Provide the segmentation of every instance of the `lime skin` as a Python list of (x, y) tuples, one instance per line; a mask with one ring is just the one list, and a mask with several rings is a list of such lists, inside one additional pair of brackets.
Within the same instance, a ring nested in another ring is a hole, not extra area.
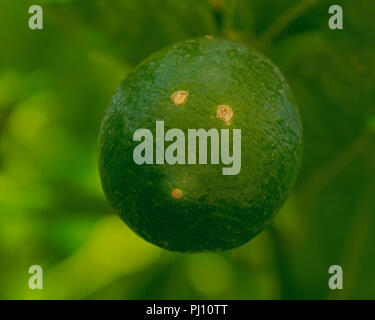
[[(277, 67), (254, 49), (244, 44), (226, 40), (208, 37), (187, 40), (165, 48), (151, 55), (138, 65), (117, 90), (107, 110), (101, 127), (99, 143), (99, 168), (103, 189), (111, 206), (133, 231), (146, 240), (165, 249), (182, 252), (217, 251), (232, 249), (246, 243), (264, 229), (267, 222), (282, 206), (293, 188), (301, 165), (303, 141), (301, 120), (288, 84)], [(135, 164), (132, 152), (139, 142), (133, 140), (133, 133), (140, 128), (148, 128), (155, 135), (155, 121), (164, 121), (165, 129), (179, 128), (186, 133), (190, 129), (241, 129), (241, 171), (235, 175), (222, 175), (223, 164)], [(228, 121), (218, 116), (219, 106), (228, 106), (232, 112)]]

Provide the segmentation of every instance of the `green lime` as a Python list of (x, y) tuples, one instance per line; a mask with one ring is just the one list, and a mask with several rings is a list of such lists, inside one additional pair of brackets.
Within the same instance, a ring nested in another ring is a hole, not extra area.
[(256, 51), (244, 44), (206, 37), (181, 42), (158, 51), (142, 62), (127, 78), (118, 89), (107, 111), (101, 127), (99, 166), (103, 189), (111, 205), (128, 226), (147, 241), (169, 250), (187, 252), (231, 249), (244, 244), (264, 229), (265, 224), (281, 207), (290, 193), (296, 180), (301, 163), (302, 149), (302, 124), (289, 87), (278, 68)]

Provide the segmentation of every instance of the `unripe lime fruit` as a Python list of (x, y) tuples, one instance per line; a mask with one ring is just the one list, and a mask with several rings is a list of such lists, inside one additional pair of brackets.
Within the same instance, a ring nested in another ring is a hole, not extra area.
[[(101, 128), (99, 165), (103, 189), (111, 205), (132, 230), (148, 241), (168, 250), (186, 252), (231, 249), (246, 243), (263, 229), (267, 221), (279, 210), (293, 188), (301, 164), (302, 144), (302, 126), (298, 111), (287, 83), (277, 67), (253, 49), (243, 44), (221, 39), (205, 38), (184, 41), (156, 52), (141, 63), (127, 78), (118, 89), (107, 111)], [(187, 142), (191, 132), (196, 132), (199, 128), (206, 134), (206, 144), (197, 137), (195, 145)], [(164, 132), (158, 136), (156, 127), (162, 123)], [(180, 129), (173, 134), (168, 137), (168, 129)], [(144, 136), (139, 135), (137, 129), (143, 129)], [(167, 150), (173, 143), (175, 147), (173, 151)], [(136, 156), (142, 143), (143, 151)], [(241, 136), (235, 141), (235, 132)], [(238, 170), (228, 169), (236, 165)], [(230, 135), (225, 141), (225, 132)]]

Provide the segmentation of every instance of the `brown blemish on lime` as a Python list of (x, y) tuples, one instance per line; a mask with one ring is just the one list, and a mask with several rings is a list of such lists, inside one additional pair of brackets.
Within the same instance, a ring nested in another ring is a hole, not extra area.
[(227, 124), (230, 124), (231, 121), (233, 116), (233, 111), (231, 107), (227, 105), (220, 105), (217, 107), (216, 116), (216, 117), (220, 119)]
[(209, 40), (213, 40), (215, 38), (211, 35), (205, 35), (204, 38)]
[(184, 91), (176, 91), (172, 96), (172, 101), (176, 106), (183, 105), (187, 102), (188, 96), (188, 92)]
[(171, 194), (173, 198), (176, 198), (177, 199), (182, 197), (183, 193), (181, 189), (176, 188), (174, 189), (173, 189)]

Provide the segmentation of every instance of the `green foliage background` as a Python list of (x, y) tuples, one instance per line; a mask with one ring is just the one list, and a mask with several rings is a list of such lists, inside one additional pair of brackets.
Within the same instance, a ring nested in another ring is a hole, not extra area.
[[(0, 299), (136, 299), (195, 298), (210, 299), (375, 298), (375, 217), (375, 0), (178, 0), (96, 0), (88, 1), (38, 0), (44, 11), (44, 31), (28, 29), (28, 7), (35, 2), (21, 0), (2, 0), (0, 6)], [(146, 56), (158, 49), (180, 40), (206, 34), (224, 37), (249, 43), (271, 58), (281, 69), (290, 83), (302, 115), (305, 133), (305, 146), (303, 167), (294, 193), (269, 228), (245, 246), (225, 253), (181, 254), (168, 252), (151, 245), (134, 235), (109, 208), (101, 190), (97, 167), (97, 138), (101, 119), (115, 89), (132, 68)], [(344, 8), (344, 30), (333, 31), (328, 28), (328, 6), (339, 3)], [(334, 264), (342, 265), (344, 272), (344, 291), (331, 291), (328, 287), (328, 267)], [(34, 264), (42, 265), (44, 272), (44, 290), (28, 290), (28, 267)]]

